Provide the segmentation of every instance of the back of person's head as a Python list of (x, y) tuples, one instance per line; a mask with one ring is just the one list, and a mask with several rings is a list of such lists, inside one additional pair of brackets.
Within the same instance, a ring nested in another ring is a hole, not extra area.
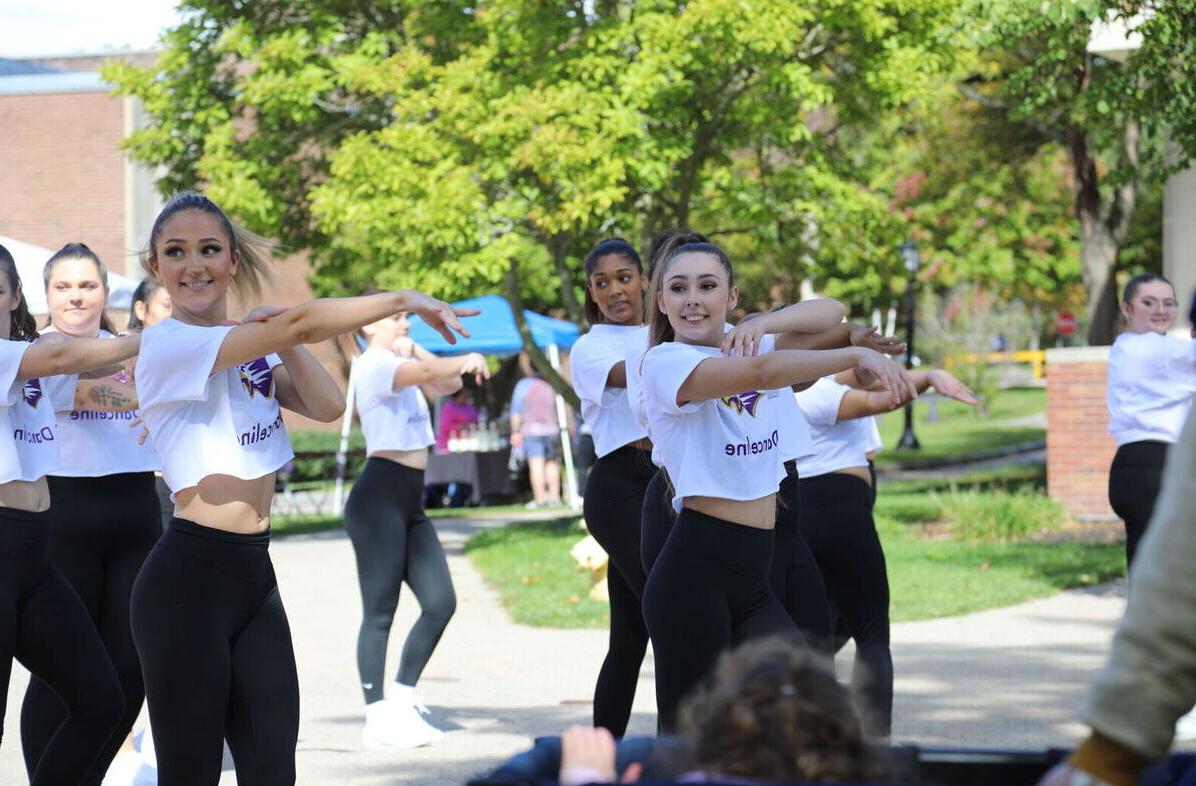
[(858, 782), (885, 778), (884, 768), (867, 746), (848, 691), (835, 678), (831, 664), (801, 644), (780, 636), (751, 641), (721, 656), (709, 678), (679, 707), (679, 731), (684, 740), (688, 768), (709, 774), (776, 782)]
[(23, 294), (22, 284), (15, 260), (8, 249), (0, 244), (0, 272), (3, 276), (10, 298), (19, 298), (18, 304), (10, 311), (10, 328), (9, 339), (31, 341), (38, 337), (38, 333), (35, 319), (31, 314)]

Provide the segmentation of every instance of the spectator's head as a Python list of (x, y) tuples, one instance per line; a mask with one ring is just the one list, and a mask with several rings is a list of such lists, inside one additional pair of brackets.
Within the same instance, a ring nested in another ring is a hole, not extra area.
[(1150, 332), (1166, 334), (1174, 323), (1178, 308), (1174, 287), (1165, 277), (1156, 273), (1144, 273), (1133, 277), (1126, 284), (1120, 309), (1127, 331), (1133, 333), (1143, 333)]
[(28, 341), (37, 338), (36, 323), (29, 310), (22, 291), (22, 285), (16, 263), (11, 253), (4, 246), (0, 244), (0, 308), (6, 309), (10, 315), (7, 334), (0, 338)]
[(679, 730), (687, 745), (690, 768), (730, 777), (777, 782), (859, 782), (884, 778), (885, 772), (867, 747), (848, 692), (835, 678), (830, 664), (797, 643), (779, 636), (749, 642), (722, 656), (705, 683), (680, 706)]
[(643, 315), (643, 297), (647, 284), (640, 256), (625, 239), (614, 237), (599, 242), (586, 257), (584, 267), (586, 276), (584, 309), (587, 320), (592, 324), (609, 324), (633, 326), (641, 323)]

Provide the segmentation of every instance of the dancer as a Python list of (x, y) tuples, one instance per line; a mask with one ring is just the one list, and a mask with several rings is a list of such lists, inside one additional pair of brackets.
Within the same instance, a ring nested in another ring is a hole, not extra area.
[[(441, 740), (443, 733), (426, 722), (421, 715), (427, 711), (414, 689), (454, 611), (457, 603), (443, 548), (423, 508), (424, 472), (434, 438), (426, 396), (451, 395), (462, 387), (462, 375), (474, 375), (479, 383), (490, 375), (484, 356), (476, 353), (447, 358), (436, 358), (409, 339), (407, 316), (388, 316), (361, 329), (369, 344), (356, 363), (356, 403), (366, 444), (367, 461), (350, 494), (344, 512), (345, 527), (354, 548), (364, 615), (357, 640), (357, 663), (365, 700), (366, 722), (362, 737), (365, 745), (410, 748)], [(408, 584), (420, 604), (421, 614), (406, 639), (390, 697), (384, 700), (383, 683), (387, 642), (404, 581)]]
[(228, 325), (227, 295), (231, 284), (242, 294), (255, 295), (266, 265), (265, 242), (233, 225), (215, 202), (190, 191), (173, 197), (156, 217), (144, 262), (170, 293), (172, 316), (145, 331), (135, 377), (141, 409), (176, 504), (175, 517), (145, 562), (132, 593), (132, 627), (143, 670), (161, 786), (213, 786), (220, 778), (222, 738), (227, 737), (241, 786), (294, 783), (298, 716), (298, 686), (289, 628), (268, 554), (270, 509), (276, 471), (293, 456), (280, 413), (280, 405), (316, 420), (331, 421), (341, 414), (343, 395), (315, 358), (298, 344), (322, 341), (401, 311), (414, 311), (453, 341), (449, 328), (463, 332), (457, 317), (466, 313), (413, 291), (311, 301), (288, 309), (258, 308), (244, 324)]
[(122, 718), (124, 699), (120, 681), (93, 622), (79, 597), (50, 561), (51, 499), (44, 475), (58, 470), (60, 458), (54, 412), (44, 393), (43, 378), (111, 366), (136, 354), (141, 337), (75, 339), (53, 334), (31, 344), (37, 336), (35, 323), (27, 308), (13, 256), (0, 245), (0, 309), (11, 316), (0, 323), (0, 367), (0, 380), (8, 393), (0, 412), (11, 440), (0, 452), (0, 596), (0, 724), (14, 656), (37, 678), (45, 683), (65, 708), (62, 719), (42, 745), (40, 758), (29, 767), (31, 786), (60, 786), (96, 782), (87, 776)]
[(643, 392), (650, 433), (673, 489), (672, 505), (679, 515), (645, 586), (644, 613), (656, 656), (658, 707), (663, 728), (671, 729), (679, 700), (708, 671), (719, 653), (733, 642), (773, 632), (796, 631), (794, 624), (769, 588), (768, 568), (772, 552), (777, 488), (785, 473), (780, 457), (773, 390), (862, 365), (885, 380), (896, 406), (908, 392), (892, 363), (872, 349), (856, 348), (824, 351), (790, 350), (791, 331), (805, 334), (826, 331), (842, 321), (843, 305), (831, 300), (808, 301), (786, 310), (785, 328), (775, 339), (776, 350), (752, 357), (724, 357), (724, 319), (738, 296), (730, 260), (723, 251), (700, 235), (678, 235), (663, 250), (650, 288), (650, 348), (643, 361)]
[(1108, 488), (1110, 505), (1125, 524), (1127, 565), (1131, 570), (1137, 548), (1153, 512), (1169, 447), (1176, 441), (1196, 390), (1196, 356), (1192, 340), (1167, 336), (1179, 307), (1170, 281), (1155, 273), (1134, 276), (1126, 285), (1121, 309), (1126, 331), (1117, 337), (1109, 353), (1107, 398), (1110, 432), (1118, 447), (1111, 466)]
[[(102, 639), (124, 693), (124, 713), (116, 732), (91, 767), (91, 782), (99, 783), (141, 710), (144, 694), (141, 672), (129, 624), (129, 597), (139, 569), (161, 532), (153, 471), (158, 463), (149, 445), (140, 444), (130, 423), (137, 418), (135, 391), (123, 372), (101, 380), (81, 380), (77, 375), (49, 377), (41, 387), (57, 414), (57, 438), (61, 454), (60, 466), (47, 479), (52, 504), (48, 513), (50, 560), (82, 599)], [(72, 242), (55, 253), (45, 264), (44, 277), (51, 330), (73, 337), (112, 338), (111, 325), (104, 328), (108, 289), (106, 266), (86, 245)], [(45, 682), (32, 679), (22, 705), (21, 734), (27, 771), (32, 775), (50, 739), (65, 717), (67, 708)], [(119, 407), (124, 411), (98, 410), (96, 404)]]
[[(171, 305), (168, 293), (154, 277), (147, 277), (139, 283), (132, 296), (130, 307), (129, 330), (144, 330), (171, 316)], [(162, 530), (166, 529), (174, 512), (174, 504), (171, 499), (170, 490), (163, 479), (160, 468), (155, 467), (155, 487), (159, 502), (159, 511)], [(139, 434), (139, 439), (144, 442), (149, 433)]]
[(646, 428), (638, 423), (628, 403), (624, 341), (643, 324), (643, 295), (647, 287), (640, 257), (633, 247), (620, 237), (600, 241), (586, 257), (585, 311), (592, 328), (571, 347), (570, 362), (574, 387), (581, 402), (583, 419), (591, 429), (597, 458), (588, 475), (584, 497), (583, 514), (588, 530), (609, 555), (608, 580), (610, 619), (608, 650), (595, 685), (593, 726), (607, 728), (616, 738), (624, 735), (629, 720), (637, 682), (648, 639), (642, 611), (642, 597), (646, 579), (640, 552), (640, 522), (646, 488), (655, 471)]
[[(894, 409), (888, 392), (868, 390), (857, 371), (849, 370), (821, 379), (795, 396), (802, 416), (807, 421), (814, 449), (797, 460), (797, 486), (800, 499), (800, 529), (818, 561), (832, 607), (840, 614), (857, 647), (852, 674), (852, 688), (866, 734), (874, 739), (890, 736), (893, 695), (893, 668), (890, 648), (889, 591), (884, 555), (872, 515), (875, 491), (870, 458), (881, 447), (873, 416)], [(971, 391), (946, 371), (936, 369), (909, 372), (909, 377), (920, 394), (932, 386), (941, 394), (975, 407), (978, 402)]]

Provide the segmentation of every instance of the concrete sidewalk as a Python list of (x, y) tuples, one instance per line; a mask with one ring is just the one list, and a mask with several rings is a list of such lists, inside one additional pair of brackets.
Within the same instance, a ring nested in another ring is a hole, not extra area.
[[(506, 521), (441, 520), (436, 522), (445, 544), (458, 595), (458, 611), (418, 687), (433, 712), (432, 722), (449, 732), (439, 745), (408, 751), (364, 750), (359, 742), (363, 716), (355, 666), (355, 642), (360, 610), (351, 546), (341, 531), (276, 540), (271, 549), (294, 634), (303, 700), (298, 756), (299, 784), (310, 786), (333, 784), (457, 784), (527, 746), (535, 735), (556, 733), (569, 724), (590, 721), (592, 686), (606, 649), (604, 631), (538, 629), (513, 624), (460, 551), (471, 533)], [(1072, 744), (1083, 731), (1074, 719), (1089, 675), (1101, 662), (1124, 604), (1122, 587), (1113, 584), (1094, 591), (1065, 592), (1047, 599), (962, 617), (896, 625), (893, 630), (896, 675), (895, 739), (912, 742), (989, 747), (1041, 747)], [(24, 783), (19, 750), (19, 706), (28, 676), (16, 665), (8, 695), (5, 743), (0, 749), (0, 784)], [(655, 729), (651, 656), (642, 673), (629, 734), (651, 734)], [(414, 599), (403, 595), (388, 662), (396, 663), (403, 636), (417, 615)], [(235, 783), (228, 771), (221, 784)]]

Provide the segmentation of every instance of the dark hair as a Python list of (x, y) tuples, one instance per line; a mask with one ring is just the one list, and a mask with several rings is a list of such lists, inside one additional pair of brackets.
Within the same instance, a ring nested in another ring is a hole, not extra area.
[[(106, 308), (109, 291), (108, 271), (106, 266), (94, 251), (85, 244), (80, 242), (66, 244), (56, 252), (48, 259), (43, 268), (43, 284), (48, 293), (54, 269), (60, 261), (70, 259), (86, 259), (93, 263), (104, 290)], [(102, 311), (99, 325), (100, 329), (112, 334), (117, 332), (106, 312)]]
[(20, 296), (20, 302), (11, 314), (10, 339), (30, 341), (38, 337), (36, 322), (29, 310), (26, 300), (23, 295), (22, 285), (15, 261), (11, 253), (4, 246), (0, 244), (0, 267), (14, 296)]
[(1129, 280), (1126, 285), (1123, 292), (1123, 303), (1128, 303), (1134, 296), (1141, 285), (1156, 281), (1160, 281), (1169, 285), (1174, 289), (1174, 285), (1166, 278), (1160, 274), (1151, 272), (1136, 275)]
[(142, 254), (142, 265), (151, 276), (156, 274), (150, 263), (157, 261), (157, 245), (164, 223), (175, 214), (187, 210), (197, 210), (215, 216), (221, 223), (229, 240), (230, 251), (236, 252), (241, 262), (233, 282), (238, 291), (256, 296), (260, 293), (263, 283), (269, 280), (269, 260), (274, 246), (270, 241), (232, 222), (221, 208), (208, 197), (195, 191), (183, 191), (173, 196), (162, 209), (154, 222), (147, 247)]
[(1194, 291), (1189, 312), (1189, 323), (1191, 327), (1196, 328), (1196, 291)]
[(727, 274), (729, 287), (734, 285), (734, 273), (730, 259), (722, 249), (710, 242), (706, 236), (692, 232), (676, 231), (665, 239), (655, 251), (652, 260), (653, 273), (645, 306), (647, 312), (649, 328), (649, 348), (664, 342), (674, 340), (674, 332), (667, 316), (661, 313), (657, 305), (658, 294), (662, 291), (663, 278), (671, 261), (680, 255), (686, 253), (705, 253), (717, 258)]
[(134, 291), (130, 302), (128, 328), (130, 330), (141, 329), (145, 327), (143, 321), (136, 315), (135, 304), (142, 303), (148, 305), (148, 301), (162, 286), (161, 282), (155, 277), (147, 276), (138, 285)]
[(828, 782), (850, 783), (885, 779), (886, 767), (868, 747), (848, 692), (836, 679), (831, 664), (794, 640), (776, 636), (753, 640), (721, 656), (709, 676), (680, 707), (678, 721), (689, 768), (731, 777), (782, 783)]
[(606, 321), (596, 302), (592, 298), (588, 279), (593, 273), (598, 261), (603, 257), (611, 255), (619, 256), (634, 264), (637, 270), (642, 274), (643, 270), (642, 260), (634, 248), (625, 239), (618, 237), (612, 237), (600, 241), (589, 253), (583, 263), (584, 269), (587, 279), (584, 289), (584, 311), (586, 319), (592, 324), (598, 324)]

